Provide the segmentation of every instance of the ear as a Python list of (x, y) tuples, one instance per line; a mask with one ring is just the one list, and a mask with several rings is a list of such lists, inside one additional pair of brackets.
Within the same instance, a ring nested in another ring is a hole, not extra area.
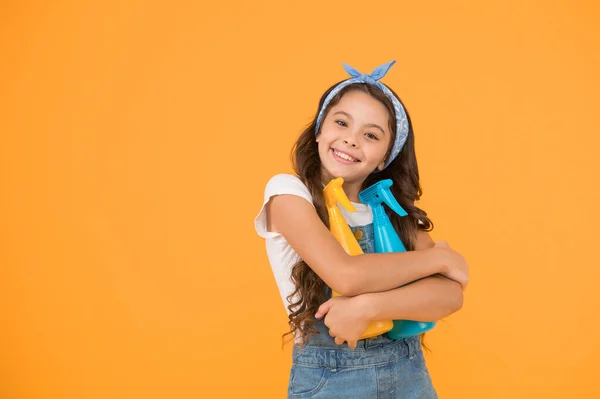
[(377, 169), (381, 171), (382, 170), (384, 169), (385, 163), (385, 157), (377, 167)]

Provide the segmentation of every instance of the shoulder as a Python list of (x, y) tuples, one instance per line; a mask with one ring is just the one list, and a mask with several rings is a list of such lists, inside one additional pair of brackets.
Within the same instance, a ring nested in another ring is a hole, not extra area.
[(289, 194), (299, 196), (307, 200), (312, 203), (312, 196), (308, 188), (297, 175), (290, 174), (276, 174), (268, 180), (265, 189), (265, 200), (275, 195)]
[(277, 174), (271, 177), (267, 182), (267, 186), (295, 186), (302, 187), (306, 188), (306, 186), (298, 176), (291, 174), (280, 173), (282, 174)]
[[(277, 210), (281, 210), (284, 215), (287, 213), (295, 213), (299, 209), (306, 206), (303, 202), (308, 202), (314, 211), (314, 205), (312, 196), (304, 183), (297, 176), (290, 174), (278, 174), (271, 177), (266, 184), (262, 205), (259, 212), (254, 221), (256, 230), (259, 235), (264, 238), (274, 238), (280, 235), (275, 223), (272, 210), (273, 202), (277, 202)], [(273, 200), (277, 197), (277, 201)]]
[(414, 250), (421, 250), (430, 248), (434, 247), (435, 243), (431, 236), (428, 232), (421, 230), (417, 230), (416, 234), (416, 238), (414, 248)]

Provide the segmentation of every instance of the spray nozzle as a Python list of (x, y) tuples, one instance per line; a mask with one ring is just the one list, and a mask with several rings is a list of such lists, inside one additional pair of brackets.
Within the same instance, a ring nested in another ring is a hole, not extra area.
[(342, 177), (338, 177), (330, 181), (323, 190), (326, 207), (329, 208), (336, 206), (338, 202), (349, 212), (356, 212), (356, 210), (346, 195), (344, 191), (342, 186), (344, 181)]
[(408, 214), (400, 205), (392, 194), (390, 188), (393, 183), (391, 179), (385, 179), (376, 183), (359, 193), (359, 197), (362, 203), (369, 204), (372, 208), (377, 205), (384, 203), (388, 205), (394, 212), (401, 216), (407, 216)]

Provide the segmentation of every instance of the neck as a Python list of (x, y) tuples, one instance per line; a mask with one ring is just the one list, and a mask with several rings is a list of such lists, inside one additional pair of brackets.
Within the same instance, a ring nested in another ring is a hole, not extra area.
[(358, 194), (360, 193), (362, 183), (350, 182), (346, 182), (346, 180), (343, 184), (343, 188), (349, 200), (353, 202), (359, 203), (360, 201)]
[[(360, 200), (358, 195), (361, 190), (362, 182), (356, 182), (348, 181), (344, 180), (344, 182), (342, 186), (346, 195), (351, 202), (360, 203)], [(336, 177), (329, 175), (329, 173), (323, 170), (322, 177), (322, 186), (325, 187), (328, 182)]]

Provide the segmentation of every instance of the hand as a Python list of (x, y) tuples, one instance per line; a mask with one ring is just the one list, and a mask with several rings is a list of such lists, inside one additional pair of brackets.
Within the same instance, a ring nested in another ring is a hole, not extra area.
[(315, 316), (317, 318), (325, 317), (324, 323), (329, 329), (329, 334), (335, 338), (335, 343), (339, 345), (347, 341), (350, 348), (355, 349), (358, 341), (362, 333), (367, 329), (369, 322), (366, 316), (366, 305), (363, 296), (360, 295), (355, 297), (348, 297), (340, 296), (332, 298), (327, 301), (320, 306)]
[(434, 247), (430, 249), (435, 252), (434, 253), (436, 257), (436, 262), (439, 262), (443, 266), (443, 270), (440, 274), (461, 284), (463, 291), (466, 290), (469, 279), (469, 267), (464, 258), (461, 254), (451, 248), (446, 241), (440, 241), (435, 243)]

